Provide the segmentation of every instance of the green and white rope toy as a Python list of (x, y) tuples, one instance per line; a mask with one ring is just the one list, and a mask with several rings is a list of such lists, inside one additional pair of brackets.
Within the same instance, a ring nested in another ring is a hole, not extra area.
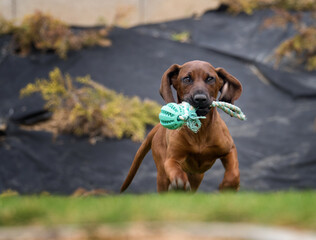
[[(186, 102), (183, 102), (179, 104), (173, 103), (169, 103), (163, 106), (159, 115), (160, 123), (166, 128), (174, 130), (179, 128), (185, 124), (187, 125), (187, 127), (195, 133), (197, 133), (201, 126), (201, 122), (199, 119), (207, 118), (204, 116), (197, 116), (195, 108)], [(233, 117), (237, 118), (241, 120), (246, 120), (246, 117), (239, 107), (229, 103), (225, 102), (217, 101), (213, 101), (211, 107), (217, 107), (221, 109), (226, 113)]]

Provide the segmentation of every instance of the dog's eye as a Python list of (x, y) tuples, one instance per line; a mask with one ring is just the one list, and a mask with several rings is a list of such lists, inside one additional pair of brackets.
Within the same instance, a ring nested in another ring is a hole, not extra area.
[(204, 81), (208, 84), (213, 84), (215, 81), (215, 77), (211, 76), (210, 76)]
[(186, 76), (188, 77), (185, 77), (182, 79), (183, 83), (189, 84), (193, 82), (194, 81), (190, 78), (192, 77)]

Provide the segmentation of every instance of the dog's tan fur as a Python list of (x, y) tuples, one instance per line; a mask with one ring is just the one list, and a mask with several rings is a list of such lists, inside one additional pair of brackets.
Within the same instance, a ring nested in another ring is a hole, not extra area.
[[(150, 132), (137, 152), (127, 177), (121, 188), (121, 193), (129, 186), (147, 152), (151, 149), (157, 169), (157, 188), (158, 192), (168, 191), (168, 189), (197, 190), (204, 176), (204, 172), (211, 168), (217, 159), (221, 159), (225, 172), (223, 180), (219, 187), (220, 190), (227, 189), (239, 190), (240, 177), (236, 147), (226, 125), (215, 108), (208, 108), (212, 101), (217, 99), (218, 93), (221, 92), (219, 100), (232, 103), (240, 97), (242, 91), (242, 87), (239, 81), (222, 68), (214, 68), (211, 64), (201, 61), (192, 61), (186, 63), (181, 66), (176, 64), (172, 65), (164, 74), (161, 81), (160, 93), (166, 103), (175, 102), (171, 89), (171, 84), (177, 92), (177, 102), (186, 101), (198, 109), (197, 113), (200, 115), (205, 115), (206, 119), (201, 120), (202, 126), (198, 133), (194, 133), (186, 127), (176, 130), (169, 130), (165, 128), (160, 124), (156, 125)], [(197, 102), (195, 98), (199, 94), (206, 95), (206, 100), (200, 101), (201, 99)]]

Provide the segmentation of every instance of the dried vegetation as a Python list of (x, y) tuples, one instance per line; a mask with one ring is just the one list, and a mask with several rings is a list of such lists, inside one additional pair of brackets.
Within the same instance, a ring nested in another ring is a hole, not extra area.
[[(252, 14), (255, 10), (260, 9), (270, 8), (275, 11), (276, 15), (265, 20), (263, 24), (266, 27), (278, 26), (279, 27), (288, 27), (291, 23), (297, 32), (294, 36), (286, 40), (279, 45), (275, 51), (276, 65), (279, 65), (282, 60), (286, 60), (297, 64), (303, 64), (308, 71), (316, 70), (316, 0), (299, 0), (301, 1), (293, 0), (222, 0), (222, 2), (228, 6), (228, 11), (234, 14), (238, 14), (243, 12), (247, 14)], [(311, 15), (311, 20), (308, 24), (302, 21), (302, 12), (307, 12)]]
[(51, 120), (37, 125), (37, 129), (48, 130), (56, 134), (63, 133), (73, 134), (79, 136), (89, 136), (91, 141), (97, 137), (107, 137), (120, 139), (124, 137), (128, 137), (135, 141), (142, 141), (145, 135), (147, 125), (155, 125), (158, 121), (158, 116), (161, 106), (155, 102), (150, 100), (141, 101), (138, 97), (134, 97), (130, 98), (109, 89), (91, 80), (90, 76), (78, 77), (74, 79), (68, 74), (63, 75), (60, 70), (57, 68), (49, 73), (49, 79), (37, 79), (35, 83), (31, 83), (21, 90), (20, 95), (24, 97), (37, 92), (41, 94), (46, 103), (46, 108), (53, 112), (53, 116)]
[(48, 14), (38, 11), (33, 14), (25, 17), (20, 25), (15, 25), (13, 22), (0, 18), (0, 34), (13, 34), (13, 41), (14, 51), (23, 55), (25, 55), (35, 50), (43, 52), (53, 51), (58, 54), (61, 58), (65, 59), (67, 57), (67, 53), (72, 50), (78, 50), (83, 48), (97, 45), (102, 46), (110, 46), (111, 42), (107, 37), (110, 27), (103, 27), (98, 29), (88, 30), (78, 30), (74, 31), (70, 26)]

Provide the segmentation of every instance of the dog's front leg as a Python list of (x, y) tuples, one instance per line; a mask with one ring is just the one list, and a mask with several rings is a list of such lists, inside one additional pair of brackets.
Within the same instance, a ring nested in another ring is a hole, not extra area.
[(221, 158), (222, 163), (225, 169), (224, 179), (223, 180), (219, 187), (220, 190), (229, 190), (227, 189), (239, 191), (240, 182), (240, 178), (239, 165), (237, 155), (237, 151), (235, 145), (233, 147), (228, 154)]
[(170, 181), (170, 184), (168, 190), (182, 190), (187, 191), (191, 190), (191, 187), (188, 178), (187, 174), (182, 170), (181, 164), (184, 160), (185, 162), (185, 157), (178, 157), (180, 156), (174, 157), (168, 157), (165, 162), (164, 165), (165, 170), (168, 177)]

